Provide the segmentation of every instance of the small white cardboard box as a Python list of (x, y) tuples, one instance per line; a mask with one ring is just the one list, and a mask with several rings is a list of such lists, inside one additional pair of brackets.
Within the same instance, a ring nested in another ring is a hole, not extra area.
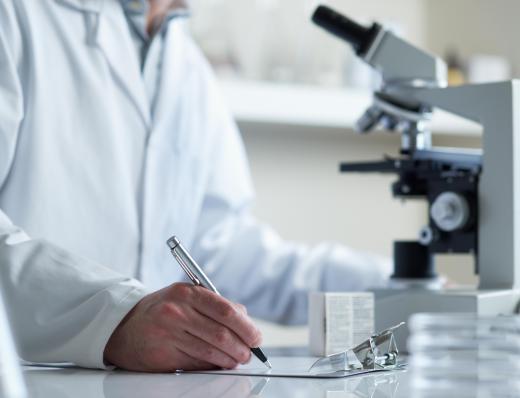
[(311, 354), (317, 356), (323, 356), (347, 350), (367, 339), (374, 333), (374, 293), (366, 292), (340, 293), (328, 293), (314, 292), (309, 294), (309, 337)]

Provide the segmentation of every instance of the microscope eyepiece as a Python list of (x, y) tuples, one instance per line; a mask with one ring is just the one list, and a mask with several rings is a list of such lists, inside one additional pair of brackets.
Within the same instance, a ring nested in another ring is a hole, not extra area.
[(379, 24), (375, 23), (370, 27), (363, 26), (343, 15), (326, 6), (321, 5), (317, 8), (312, 17), (313, 22), (338, 37), (350, 43), (353, 47), (357, 54), (361, 56), (365, 54), (371, 46), (377, 35), (382, 28)]

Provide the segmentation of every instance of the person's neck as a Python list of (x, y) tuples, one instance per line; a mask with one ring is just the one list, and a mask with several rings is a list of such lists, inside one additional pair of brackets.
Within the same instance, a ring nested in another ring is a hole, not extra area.
[(182, 9), (186, 8), (186, 2), (183, 0), (148, 0), (149, 6), (149, 10), (147, 18), (147, 33), (151, 36), (156, 32), (157, 28), (161, 25), (169, 11), (177, 9)]

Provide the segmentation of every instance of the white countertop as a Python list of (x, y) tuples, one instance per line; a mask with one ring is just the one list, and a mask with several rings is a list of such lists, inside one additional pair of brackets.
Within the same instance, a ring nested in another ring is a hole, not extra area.
[(148, 374), (119, 371), (103, 371), (69, 368), (24, 367), (24, 374), (29, 390), (29, 396), (33, 398), (139, 398), (143, 397), (151, 398), (198, 397), (204, 398), (221, 397), (309, 397), (327, 397), (388, 398), (409, 397), (408, 381), (409, 377), (406, 371), (385, 372), (339, 379), (312, 379), (213, 375), (195, 374)]

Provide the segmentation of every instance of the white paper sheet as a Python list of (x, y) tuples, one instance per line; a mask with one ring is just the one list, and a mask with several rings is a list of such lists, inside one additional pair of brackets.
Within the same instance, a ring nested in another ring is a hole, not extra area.
[(342, 378), (374, 372), (381, 372), (386, 370), (366, 370), (344, 371), (315, 374), (309, 373), (309, 369), (314, 362), (319, 358), (316, 357), (270, 357), (269, 359), (273, 367), (272, 369), (266, 368), (264, 364), (255, 359), (248, 364), (239, 366), (237, 369), (229, 370), (205, 371), (183, 371), (183, 373), (192, 373), (215, 374), (242, 376), (284, 377), (309, 378)]

